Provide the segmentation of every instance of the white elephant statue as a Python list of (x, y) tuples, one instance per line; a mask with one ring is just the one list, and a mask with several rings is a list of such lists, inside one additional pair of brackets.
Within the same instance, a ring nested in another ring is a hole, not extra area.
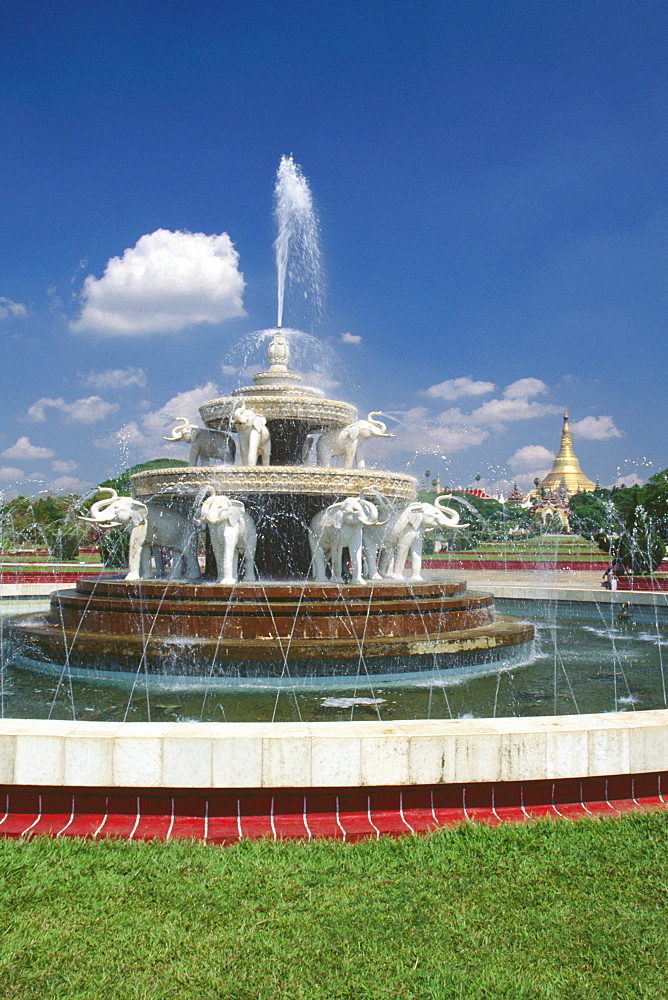
[(387, 433), (385, 423), (373, 417), (382, 415), (381, 411), (371, 411), (366, 420), (358, 420), (340, 429), (324, 432), (318, 439), (316, 446), (317, 465), (323, 467), (329, 467), (333, 457), (344, 457), (344, 468), (365, 468), (365, 461), (363, 455), (363, 442), (373, 437), (394, 437), (392, 433)]
[(443, 505), (442, 500), (452, 499), (447, 495), (438, 495), (433, 504), (415, 501), (390, 517), (384, 526), (371, 525), (364, 528), (364, 553), (368, 574), (370, 566), (382, 579), (403, 580), (406, 561), (410, 556), (411, 568), (409, 580), (422, 581), (422, 540), (424, 534), (437, 528), (466, 528), (468, 524), (460, 524), (458, 511)]
[(251, 408), (246, 406), (242, 399), (233, 412), (233, 420), (238, 433), (241, 458), (241, 464), (245, 466), (256, 466), (259, 458), (264, 466), (270, 465), (271, 445), (270, 434), (265, 417), (258, 414)]
[(245, 564), (244, 577), (245, 581), (254, 581), (256, 577), (254, 563), (257, 540), (257, 532), (252, 518), (246, 511), (243, 503), (224, 495), (216, 494), (213, 487), (208, 487), (208, 495), (202, 504), (198, 523), (207, 524), (216, 562), (218, 583), (233, 584), (238, 580), (239, 557), (243, 555)]
[(362, 585), (365, 581), (362, 575), (363, 526), (378, 525), (378, 509), (373, 503), (360, 496), (346, 498), (329, 506), (314, 516), (309, 527), (309, 541), (312, 557), (312, 574), (315, 580), (322, 582), (327, 581), (326, 568), (326, 558), (330, 557), (332, 578), (339, 583), (343, 582), (342, 569), (342, 556), (344, 548), (348, 547), (352, 568), (352, 583)]
[(197, 579), (201, 576), (197, 555), (197, 530), (192, 520), (177, 510), (153, 503), (145, 504), (128, 496), (119, 496), (115, 489), (101, 486), (97, 492), (110, 494), (107, 498), (96, 501), (90, 509), (91, 517), (82, 519), (98, 525), (109, 527), (122, 526), (130, 531), (129, 558), (129, 570), (125, 580), (148, 579), (161, 573), (162, 565), (153, 570), (151, 564), (152, 550), (164, 548), (171, 548), (173, 555), (169, 579), (185, 578), (191, 580)]
[(170, 437), (163, 437), (168, 441), (184, 441), (190, 444), (189, 466), (197, 466), (203, 458), (202, 465), (211, 465), (210, 459), (220, 460), (225, 466), (234, 464), (236, 453), (236, 445), (233, 438), (227, 432), (205, 428), (201, 428), (189, 421), (187, 417), (178, 417), (179, 424), (175, 426)]

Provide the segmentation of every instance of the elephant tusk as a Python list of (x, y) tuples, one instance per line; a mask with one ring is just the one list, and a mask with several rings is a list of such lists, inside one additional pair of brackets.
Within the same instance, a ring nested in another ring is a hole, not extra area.
[(105, 529), (122, 526), (120, 522), (101, 522), (93, 518), (89, 518), (79, 515), (78, 518), (82, 520), (93, 524), (102, 529)]

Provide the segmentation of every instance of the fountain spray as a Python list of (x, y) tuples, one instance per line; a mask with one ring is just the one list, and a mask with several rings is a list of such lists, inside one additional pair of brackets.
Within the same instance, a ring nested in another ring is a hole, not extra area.
[(319, 321), (322, 315), (325, 290), (325, 282), (318, 220), (309, 185), (300, 168), (291, 156), (282, 156), (278, 169), (274, 191), (274, 213), (278, 230), (274, 245), (276, 258), (278, 303), (277, 326), (282, 328), (286, 290), (293, 289), (300, 292), (303, 299), (309, 305), (315, 321)]

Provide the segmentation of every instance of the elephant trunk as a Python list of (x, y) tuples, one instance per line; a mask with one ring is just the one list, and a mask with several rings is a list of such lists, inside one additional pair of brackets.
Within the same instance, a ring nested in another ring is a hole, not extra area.
[(382, 411), (372, 411), (368, 413), (367, 421), (379, 429), (374, 436), (393, 437), (396, 435), (386, 432), (386, 424), (378, 419), (374, 419), (374, 417), (382, 415)]
[(184, 433), (190, 425), (189, 418), (180, 416), (176, 419), (180, 422), (172, 431), (171, 437), (163, 436), (163, 439), (169, 441), (181, 441)]
[(108, 506), (118, 499), (118, 492), (110, 486), (101, 486), (97, 493), (108, 493), (109, 495), (105, 500), (96, 500), (90, 510), (92, 516), (85, 519), (87, 521), (93, 521), (94, 523), (100, 521), (109, 521), (113, 520), (113, 512), (105, 510)]
[(365, 500), (361, 495), (358, 500), (363, 511), (359, 519), (361, 524), (365, 526), (369, 526), (378, 524), (378, 509), (372, 502)]
[(109, 526), (116, 526), (118, 522), (113, 521), (113, 512), (105, 511), (108, 506), (118, 499), (118, 494), (115, 489), (107, 487), (100, 487), (98, 492), (111, 494), (106, 498), (95, 502), (91, 507), (90, 511), (91, 517), (81, 517), (81, 519), (96, 524), (109, 522)]
[(468, 522), (464, 524), (460, 523), (460, 516), (458, 511), (443, 504), (442, 500), (450, 500), (457, 499), (449, 495), (439, 495), (434, 500), (434, 505), (445, 518), (448, 527), (452, 527), (465, 528), (469, 526)]

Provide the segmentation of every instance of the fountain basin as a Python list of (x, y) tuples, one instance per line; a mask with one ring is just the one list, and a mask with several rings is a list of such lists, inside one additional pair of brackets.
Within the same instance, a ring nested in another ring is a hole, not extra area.
[(492, 595), (468, 592), (464, 583), (381, 584), (364, 586), (328, 584), (192, 584), (181, 582), (80, 579), (75, 588), (54, 592), (49, 612), (19, 617), (8, 623), (8, 637), (34, 669), (60, 669), (65, 664), (78, 676), (106, 671), (134, 679), (140, 666), (142, 674), (207, 682), (217, 678), (283, 680), (286, 686), (301, 682), (328, 684), (360, 673), (383, 676), (487, 663), (526, 654), (533, 640), (533, 625), (495, 614)]

